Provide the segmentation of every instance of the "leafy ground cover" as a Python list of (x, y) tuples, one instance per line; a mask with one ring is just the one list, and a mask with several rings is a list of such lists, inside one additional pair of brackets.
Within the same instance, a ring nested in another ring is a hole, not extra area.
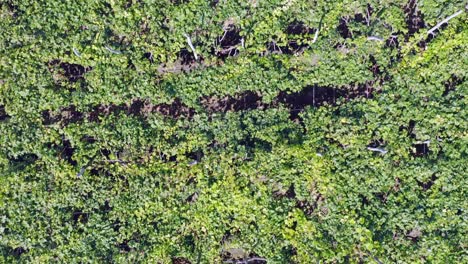
[(145, 0), (115, 1), (51, 1), (7, 0), (0, 2), (0, 261), (7, 263), (23, 262), (30, 263), (334, 263), (462, 263), (467, 261), (467, 121), (468, 32), (465, 1), (308, 1), (302, 0), (260, 1)]

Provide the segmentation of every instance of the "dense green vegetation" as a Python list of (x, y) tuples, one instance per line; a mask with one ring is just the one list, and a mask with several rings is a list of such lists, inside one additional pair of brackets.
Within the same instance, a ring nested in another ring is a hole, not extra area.
[(75, 1), (0, 0), (0, 263), (235, 263), (249, 259), (253, 263), (309, 263), (462, 263), (467, 261), (467, 121), (468, 30), (465, 1), (372, 0), (368, 1), (251, 0), (239, 1), (175, 0)]

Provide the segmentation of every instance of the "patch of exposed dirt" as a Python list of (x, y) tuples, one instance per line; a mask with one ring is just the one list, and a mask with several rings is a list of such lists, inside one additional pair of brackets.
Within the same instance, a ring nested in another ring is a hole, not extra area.
[(367, 4), (367, 7), (365, 13), (355, 13), (353, 17), (349, 16), (345, 16), (340, 18), (339, 23), (336, 29), (340, 35), (342, 37), (345, 39), (349, 38), (353, 39), (355, 34), (361, 34), (361, 32), (353, 32), (350, 28), (349, 24), (351, 23), (355, 23), (362, 24), (368, 26), (370, 26), (371, 20), (371, 14), (372, 16), (374, 10), (370, 4)]
[(319, 206), (321, 204), (322, 204), (325, 198), (319, 193), (317, 193), (313, 196), (315, 196), (315, 200), (311, 201), (303, 200), (296, 200), (296, 207), (302, 210), (306, 215), (311, 216), (314, 212)]
[(191, 117), (195, 114), (195, 110), (191, 108), (188, 107), (181, 102), (180, 99), (176, 99), (170, 104), (161, 104), (154, 106), (152, 112), (154, 113), (156, 112), (161, 114), (165, 116), (169, 116), (173, 118), (186, 117)]
[(213, 0), (210, 2), (210, 6), (213, 8), (214, 8), (218, 5), (219, 1), (220, 0)]
[(184, 4), (189, 2), (189, 0), (170, 0), (170, 2), (176, 5)]
[(57, 116), (53, 115), (53, 113), (52, 112), (48, 110), (44, 110), (43, 112), (42, 110), (42, 121), (43, 125), (50, 125), (56, 123), (60, 121), (60, 118)]
[(422, 233), (420, 229), (419, 228), (415, 228), (413, 229), (409, 232), (406, 235), (407, 238), (412, 240), (413, 242), (417, 242), (417, 241), (422, 235)]
[(77, 110), (75, 106), (71, 105), (67, 107), (61, 108), (59, 113), (54, 113), (51, 111), (46, 110), (42, 112), (43, 122), (44, 125), (50, 125), (59, 122), (64, 126), (65, 126), (71, 123), (76, 123), (83, 120), (83, 113)]
[(410, 138), (415, 139), (416, 137), (415, 133), (414, 135), (414, 130), (416, 123), (416, 121), (412, 120), (410, 120), (407, 126), (400, 126), (399, 130), (402, 131), (406, 130), (407, 134)]
[[(276, 184), (277, 190), (273, 192), (273, 197), (276, 199), (282, 199), (286, 198), (295, 201), (295, 207), (301, 209), (306, 215), (311, 216), (314, 212), (323, 202), (325, 198), (321, 194), (317, 192), (313, 194), (314, 199), (313, 197), (312, 201), (308, 200), (302, 200), (297, 198), (294, 186), (292, 183), (287, 190), (283, 189), (280, 184)], [(324, 207), (323, 206), (322, 210), (329, 210)]]
[(77, 111), (75, 107), (71, 106), (63, 108), (58, 113), (48, 110), (42, 111), (43, 125), (49, 125), (59, 123), (63, 126), (65, 126), (71, 123), (76, 123), (86, 119), (91, 122), (99, 122), (100, 118), (112, 115), (117, 115), (121, 113), (124, 113), (128, 115), (140, 116), (145, 118), (151, 113), (159, 113), (165, 116), (176, 118), (185, 117), (189, 118), (193, 116), (195, 112), (195, 110), (184, 105), (179, 99), (175, 99), (171, 104), (161, 104), (153, 105), (149, 100), (135, 99), (129, 104), (115, 105), (116, 104), (102, 105), (96, 105), (89, 113)]
[(369, 58), (369, 60), (372, 64), (369, 70), (372, 72), (374, 77), (377, 78), (383, 74), (383, 72), (381, 70), (379, 65), (376, 60), (374, 56), (370, 55)]
[(353, 37), (352, 31), (349, 29), (348, 24), (348, 18), (342, 17), (339, 22), (339, 24), (337, 28), (337, 30), (339, 33), (344, 39), (351, 38)]
[(286, 45), (279, 45), (276, 41), (266, 42), (266, 51), (261, 54), (261, 56), (265, 56), (269, 54), (288, 54), (286, 55), (302, 54), (310, 45), (306, 43), (314, 38), (312, 35), (318, 30), (308, 26), (300, 21), (295, 21), (289, 24), (285, 30), (285, 33), (292, 36), (299, 36), (297, 35), (305, 36), (310, 35), (309, 37), (301, 40), (297, 40), (293, 39), (289, 40)]
[(385, 42), (386, 47), (395, 48), (399, 48), (399, 44), (398, 37), (397, 35), (391, 35)]
[(241, 248), (229, 248), (231, 249), (226, 249), (222, 251), (221, 256), (223, 260), (223, 263), (246, 263), (259, 264), (263, 264), (267, 263), (267, 260), (254, 252), (250, 252), (250, 253), (245, 250)]
[(72, 214), (72, 219), (75, 224), (80, 223), (84, 224), (87, 223), (89, 216), (89, 214), (81, 211), (82, 210), (74, 210)]
[(1, 10), (4, 6), (6, 8), (7, 12), (7, 14), (13, 18), (17, 18), (22, 12), (20, 11), (18, 6), (12, 3), (14, 1), (2, 1), (4, 2), (0, 3), (0, 8)]
[(0, 105), (0, 121), (4, 121), (9, 118), (11, 117), (6, 113), (5, 107), (2, 105)]
[(289, 55), (298, 54), (302, 54), (309, 46), (309, 45), (305, 43), (301, 43), (296, 40), (290, 40), (287, 45), (283, 46), (278, 45), (277, 43), (273, 41), (266, 44), (266, 47), (267, 51), (260, 55), (264, 56), (270, 54), (285, 54)]
[(419, 143), (417, 144), (413, 144), (413, 152), (412, 152), (414, 157), (418, 157), (427, 156), (430, 152), (430, 151), (429, 147), (427, 143)]
[(191, 263), (187, 258), (179, 257), (174, 257), (170, 260), (172, 260), (172, 264), (191, 264)]
[(92, 67), (88, 66), (87, 67), (77, 64), (63, 62), (57, 59), (50, 61), (48, 64), (49, 71), (54, 75), (54, 80), (58, 81), (63, 78), (66, 78), (68, 81), (73, 82), (84, 79), (84, 74), (92, 70)]
[(32, 153), (25, 153), (27, 154), (23, 154), (15, 158), (11, 157), (9, 158), (9, 162), (14, 166), (18, 166), (19, 168), (23, 168), (28, 165), (32, 164), (38, 160), (39, 158), (36, 154)]
[(196, 63), (196, 59), (193, 53), (186, 49), (181, 49), (178, 54), (177, 56), (179, 59), (181, 65), (191, 65)]
[(290, 23), (286, 29), (286, 33), (290, 35), (297, 35), (314, 34), (316, 30), (316, 29), (310, 27), (306, 25), (301, 21), (295, 21), (292, 23)]
[(228, 57), (237, 55), (239, 52), (238, 46), (242, 45), (242, 38), (240, 35), (240, 29), (233, 24), (229, 24), (224, 26), (224, 35), (217, 37), (215, 42), (215, 46), (212, 50), (212, 54), (222, 59), (224, 59)]
[(155, 62), (154, 61), (153, 54), (151, 52), (147, 52), (143, 54), (143, 58), (148, 59), (148, 60), (151, 64)]
[(434, 174), (430, 177), (432, 178), (426, 182), (423, 182), (417, 181), (419, 186), (424, 190), (422, 191), (426, 191), (430, 189), (435, 183), (435, 182), (438, 178), (436, 174)]
[(425, 25), (424, 18), (422, 13), (418, 8), (417, 4), (418, 6), (417, 0), (409, 0), (407, 4), (405, 5), (403, 9), (405, 14), (405, 20), (407, 25), (408, 31), (408, 32), (405, 37), (406, 41), (412, 36), (416, 33), (419, 32), (420, 29), (425, 27)]
[(12, 250), (12, 255), (15, 257), (19, 257), (23, 254), (28, 252), (29, 250), (26, 249), (22, 247), (17, 247)]
[(294, 184), (291, 184), (287, 190), (283, 188), (282, 188), (280, 184), (274, 184), (276, 185), (275, 189), (278, 189), (273, 192), (273, 197), (277, 199), (284, 198), (295, 199), (296, 197), (295, 189)]
[(61, 160), (65, 161), (69, 164), (73, 166), (77, 166), (77, 162), (73, 159), (74, 152), (75, 154), (75, 149), (71, 144), (69, 140), (62, 136), (62, 142), (58, 144), (49, 142), (44, 145), (46, 148), (54, 151), (56, 157)]
[(105, 213), (109, 213), (113, 209), (110, 205), (108, 200), (106, 200), (104, 204), (100, 206), (99, 211)]
[(216, 96), (205, 96), (200, 99), (200, 102), (207, 111), (211, 113), (216, 112), (239, 111), (255, 109), (263, 109), (268, 106), (262, 102), (262, 97), (257, 93), (252, 91), (248, 91), (242, 93), (231, 96), (225, 96), (221, 98)]
[(374, 12), (374, 10), (370, 4), (368, 3), (364, 14), (360, 13), (356, 13), (354, 16), (354, 21), (365, 25), (370, 26), (370, 21), (371, 17)]
[(243, 110), (261, 109), (261, 110), (269, 108), (278, 107), (280, 104), (288, 108), (293, 112), (301, 111), (307, 106), (319, 107), (325, 104), (329, 104), (332, 105), (336, 103), (337, 99), (342, 98), (350, 99), (361, 96), (365, 96), (370, 97), (373, 91), (369, 85), (357, 85), (351, 88), (343, 88), (312, 86), (308, 86), (299, 92), (291, 93), (281, 91), (271, 104), (264, 103), (261, 96), (257, 93), (250, 91), (233, 96), (227, 96), (223, 98), (211, 97), (203, 97), (201, 101), (202, 105), (210, 112), (245, 111)]
[[(219, 64), (218, 62), (214, 62), (208, 63), (204, 61), (203, 57), (199, 56), (198, 61), (195, 59), (194, 54), (190, 51), (186, 49), (181, 49), (178, 54), (178, 59), (174, 62), (163, 63), (159, 65), (157, 70), (159, 74), (176, 73), (188, 73), (192, 71), (197, 69), (201, 69)], [(152, 63), (154, 61), (151, 53), (148, 52), (143, 55)]]
[(87, 119), (92, 122), (99, 122), (99, 118), (101, 117), (105, 117), (111, 115), (111, 114), (118, 115), (120, 112), (125, 111), (125, 106), (121, 105), (110, 104), (108, 105), (98, 105), (94, 107), (92, 111), (87, 114)]
[(349, 87), (342, 87), (338, 88), (334, 87), (309, 86), (298, 92), (294, 93), (280, 92), (275, 102), (281, 103), (290, 109), (292, 119), (296, 119), (301, 111), (307, 106), (318, 107), (326, 104), (330, 105), (334, 105), (337, 103), (337, 99), (344, 98), (348, 100), (359, 97), (372, 98), (374, 90), (372, 83), (367, 83), (363, 84), (359, 84)]
[(63, 137), (62, 139), (62, 143), (58, 145), (54, 143), (51, 143), (47, 144), (47, 148), (55, 150), (56, 153), (58, 158), (66, 161), (71, 165), (76, 167), (77, 163), (74, 159), (73, 161), (73, 155), (75, 151), (75, 150), (72, 146), (70, 141), (67, 139)]
[(75, 123), (79, 121), (83, 120), (83, 114), (77, 110), (75, 106), (73, 105), (71, 105), (71, 106), (63, 108), (60, 113), (62, 122), (66, 125), (70, 123)]
[(65, 139), (63, 139), (63, 144), (60, 148), (60, 150), (59, 157), (65, 160), (70, 164), (73, 166), (76, 166), (77, 164), (78, 163), (74, 160), (73, 159), (73, 155), (75, 151), (75, 148), (73, 148), (69, 140)]
[(333, 104), (335, 103), (337, 98), (344, 95), (343, 90), (326, 87), (314, 86), (309, 86), (304, 89), (298, 92), (294, 93), (288, 93), (284, 91), (280, 92), (277, 98), (277, 101), (285, 105), (289, 108), (294, 111), (301, 110), (306, 106), (310, 105), (315, 107), (320, 106), (326, 103)]
[(360, 198), (361, 202), (362, 205), (364, 206), (368, 206), (370, 203), (369, 199), (364, 195), (363, 194), (359, 194), (358, 197)]
[(285, 260), (287, 260), (287, 263), (292, 264), (299, 264), (292, 259), (296, 256), (297, 256), (297, 248), (291, 245), (286, 245), (288, 246), (284, 246), (281, 250), (281, 255), (285, 257)]
[(93, 144), (97, 141), (95, 137), (86, 135), (87, 136), (83, 136), (81, 139), (81, 143), (82, 142), (89, 144)]
[(374, 193), (375, 196), (381, 203), (386, 204), (388, 198), (388, 194), (383, 192), (377, 192), (379, 193)]
[[(464, 78), (460, 78), (453, 74), (452, 73), (451, 78), (444, 82), (445, 89), (443, 93), (443, 96), (446, 96), (450, 93), (448, 92), (454, 91), (457, 86), (464, 82)], [(0, 108), (0, 117), (1, 115), (1, 106)], [(1, 121), (1, 116), (0, 119)]]
[(129, 241), (128, 240), (124, 240), (122, 243), (118, 244), (118, 246), (117, 247), (121, 250), (119, 251), (127, 253), (131, 251), (131, 249), (129, 245), (128, 244)]
[[(281, 105), (290, 109), (292, 119), (297, 119), (299, 114), (306, 106), (319, 107), (326, 104), (331, 105), (335, 105), (339, 99), (349, 100), (354, 98), (361, 97), (372, 98), (374, 92), (373, 83), (374, 82), (370, 81), (363, 84), (350, 85), (349, 87), (334, 87), (308, 86), (299, 92), (289, 93), (285, 91), (280, 92), (276, 98), (270, 103), (264, 103), (260, 94), (256, 92), (250, 91), (243, 92), (238, 94), (221, 97), (217, 96), (204, 96), (200, 98), (200, 103), (208, 113), (225, 113), (229, 111), (243, 111), (256, 109), (263, 110), (280, 106)], [(148, 100), (140, 99), (136, 98), (129, 104), (116, 105), (112, 104), (108, 105), (98, 105), (94, 107), (92, 111), (85, 113), (77, 111), (76, 107), (72, 105), (61, 109), (59, 113), (55, 113), (51, 111), (44, 111), (42, 114), (44, 126), (59, 123), (63, 126), (73, 123), (80, 122), (86, 118), (91, 122), (99, 122), (100, 118), (112, 115), (117, 115), (121, 113), (145, 118), (151, 113), (158, 113), (162, 115), (176, 119), (179, 118), (192, 118), (196, 111), (182, 103), (179, 99), (175, 99), (172, 103), (168, 104), (167, 103), (154, 105)]]
[(198, 200), (198, 196), (199, 196), (198, 192), (195, 192), (193, 193), (187, 197), (185, 201), (189, 203), (193, 203), (197, 201)]
[(296, 201), (296, 205), (295, 206), (303, 211), (305, 214), (309, 216), (312, 215), (316, 208), (316, 204), (313, 204), (307, 201)]
[(387, 143), (384, 140), (380, 139), (378, 140), (373, 140), (366, 146), (368, 147), (377, 148), (385, 145)]

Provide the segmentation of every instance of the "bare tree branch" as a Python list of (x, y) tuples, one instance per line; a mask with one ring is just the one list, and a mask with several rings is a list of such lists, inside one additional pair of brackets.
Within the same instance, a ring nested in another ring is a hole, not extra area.
[(117, 50), (115, 50), (109, 47), (110, 46), (105, 46), (105, 49), (114, 54), (122, 54), (122, 52)]
[(376, 152), (379, 152), (383, 154), (386, 154), (388, 151), (384, 149), (380, 148), (367, 147), (368, 150)]
[(74, 47), (72, 48), (74, 49), (72, 49), (74, 53), (77, 57), (81, 57), (81, 55), (79, 51)]
[(376, 36), (370, 36), (366, 39), (368, 40), (375, 41), (381, 41), (379, 42), (384, 41), (384, 39), (380, 37)]
[(265, 261), (266, 263), (266, 259), (264, 258), (254, 257), (249, 259), (248, 258), (247, 263), (254, 261)]
[(83, 175), (85, 171), (85, 167), (81, 167), (80, 171), (78, 172), (77, 177), (79, 178)]
[(227, 260), (222, 262), (224, 263), (241, 264), (245, 264), (255, 261), (264, 261), (264, 262), (268, 261), (264, 258), (257, 257), (253, 257), (245, 260)]
[(184, 33), (183, 35), (186, 37), (188, 44), (192, 51), (194, 55), (196, 61), (197, 59), (198, 61), (198, 56), (196, 52), (195, 48), (192, 43), (191, 39), (189, 35)]
[(434, 32), (438, 29), (444, 24), (449, 22), (452, 19), (458, 16), (463, 13), (463, 10), (460, 10), (450, 16), (446, 18), (440, 22), (435, 26), (428, 31), (427, 34), (430, 35), (434, 35)]
[(317, 40), (319, 32), (319, 29), (317, 29), (314, 35), (314, 37), (312, 43), (315, 43)]
[(314, 35), (314, 37), (312, 41), (312, 43), (315, 43), (317, 41), (319, 33), (320, 32), (323, 20), (326, 14), (325, 12), (320, 19), (319, 25)]
[(223, 35), (219, 40), (220, 44), (222, 42), (227, 34), (228, 30), (225, 30)]

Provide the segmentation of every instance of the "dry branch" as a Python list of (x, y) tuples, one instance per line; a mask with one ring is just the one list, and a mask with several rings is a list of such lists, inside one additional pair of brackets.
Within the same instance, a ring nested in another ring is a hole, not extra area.
[(312, 43), (315, 43), (317, 40), (319, 32), (319, 29), (317, 29), (314, 35), (314, 37)]
[(370, 36), (366, 39), (368, 40), (375, 41), (381, 41), (379, 42), (384, 41), (384, 39), (380, 37), (374, 36)]
[(368, 150), (376, 152), (379, 152), (383, 154), (386, 154), (388, 151), (384, 149), (371, 147), (367, 147)]
[(227, 260), (222, 262), (226, 263), (241, 264), (245, 264), (255, 261), (260, 261), (264, 262), (268, 261), (264, 258), (254, 257), (252, 258), (251, 258), (244, 260)]
[(447, 23), (452, 19), (458, 16), (463, 13), (463, 10), (460, 10), (450, 16), (446, 18), (440, 22), (435, 26), (429, 30), (428, 30), (427, 34), (430, 35), (434, 35), (434, 32), (440, 28), (443, 24)]
[(183, 35), (186, 37), (188, 44), (192, 51), (194, 55), (196, 61), (197, 59), (198, 61), (198, 56), (196, 52), (195, 48), (192, 43), (191, 39), (189, 35), (184, 33)]
[(105, 49), (114, 54), (122, 54), (122, 52), (117, 50), (115, 50), (107, 46), (105, 46)]

